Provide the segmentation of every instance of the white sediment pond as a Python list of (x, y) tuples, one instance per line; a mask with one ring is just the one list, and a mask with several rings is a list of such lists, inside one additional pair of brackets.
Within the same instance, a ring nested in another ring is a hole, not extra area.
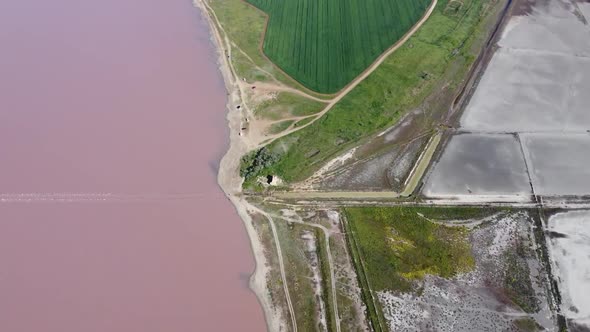
[(452, 137), (442, 157), (436, 165), (424, 190), (425, 195), (432, 197), (443, 197), (453, 195), (516, 195), (527, 196), (531, 195), (531, 189), (519, 143), (513, 135), (481, 134), (461, 134)]
[[(434, 197), (460, 195), (465, 196), (508, 194), (522, 192), (522, 176), (518, 160), (524, 157), (526, 161), (525, 172), (531, 181), (534, 194), (547, 196), (590, 195), (590, 171), (586, 169), (590, 161), (590, 31), (590, 3), (563, 1), (547, 1), (534, 4), (528, 15), (512, 17), (505, 28), (498, 48), (481, 79), (460, 121), (462, 130), (474, 135), (469, 137), (464, 134), (453, 137), (426, 183), (424, 192), (426, 196)], [(511, 140), (520, 145), (517, 157), (506, 150)], [(504, 135), (505, 138), (484, 139), (482, 134)]]
[(548, 228), (553, 234), (549, 240), (551, 252), (562, 300), (561, 309), (568, 320), (572, 323), (590, 328), (590, 284), (590, 211), (574, 211), (556, 214), (550, 218)]
[[(526, 49), (500, 48), (491, 61), (461, 121), (462, 129), (474, 131), (519, 132), (542, 131), (585, 131), (590, 129), (590, 113), (587, 108), (590, 103), (590, 94), (586, 92), (590, 86), (590, 58), (573, 55)], [(590, 40), (590, 32), (587, 38)]]
[(590, 191), (590, 157), (590, 134), (522, 134), (521, 140), (529, 168), (532, 182), (536, 195), (585, 195)]

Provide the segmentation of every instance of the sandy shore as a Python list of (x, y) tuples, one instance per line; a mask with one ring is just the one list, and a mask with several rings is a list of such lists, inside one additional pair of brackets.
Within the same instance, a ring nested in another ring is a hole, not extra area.
[(244, 105), (242, 98), (242, 93), (227, 56), (231, 50), (227, 50), (225, 41), (221, 35), (203, 0), (193, 0), (194, 5), (199, 9), (208, 22), (211, 30), (211, 38), (217, 49), (219, 69), (223, 77), (228, 95), (227, 110), (227, 118), (230, 131), (230, 145), (228, 151), (221, 160), (218, 175), (218, 183), (234, 205), (246, 228), (256, 263), (255, 270), (250, 279), (250, 287), (257, 297), (263, 309), (268, 329), (272, 331), (279, 331), (282, 319), (273, 308), (267, 287), (266, 281), (269, 270), (264, 253), (264, 249), (252, 224), (252, 219), (248, 213), (249, 204), (242, 195), (242, 180), (239, 174), (240, 158), (252, 148), (253, 144), (244, 136), (239, 134), (241, 129), (243, 116), (242, 111), (237, 109), (237, 105)]

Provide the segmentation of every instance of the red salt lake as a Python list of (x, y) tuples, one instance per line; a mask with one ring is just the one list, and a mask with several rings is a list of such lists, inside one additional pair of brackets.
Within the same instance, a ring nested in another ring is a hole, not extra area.
[(1, 0), (0, 11), (0, 332), (92, 332), (261, 331), (266, 329), (259, 304), (247, 285), (254, 263), (244, 226), (216, 182), (216, 166), (227, 147), (224, 86), (215, 64), (216, 57), (205, 22), (189, 0), (64, 0), (44, 1)]

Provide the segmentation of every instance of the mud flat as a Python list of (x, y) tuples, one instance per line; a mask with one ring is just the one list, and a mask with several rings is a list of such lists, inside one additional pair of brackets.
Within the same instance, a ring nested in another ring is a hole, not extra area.
[(562, 301), (561, 306), (562, 313), (566, 316), (571, 331), (587, 331), (590, 327), (590, 291), (590, 258), (587, 254), (590, 250), (590, 210), (559, 213), (551, 217), (548, 222), (550, 251), (554, 262), (554, 269), (558, 282)]
[(411, 170), (413, 163), (417, 158), (428, 137), (416, 139), (406, 145), (394, 147), (384, 152), (362, 160), (355, 161), (343, 167), (332, 170), (323, 177), (318, 187), (322, 189), (336, 190), (381, 191), (390, 190), (399, 191), (403, 190), (403, 182), (407, 177)]
[(444, 197), (460, 195), (513, 195), (525, 197), (531, 195), (531, 190), (525, 164), (518, 142), (514, 136), (510, 135), (480, 134), (460, 134), (452, 137), (444, 153), (433, 169), (424, 190), (425, 195), (432, 197)]

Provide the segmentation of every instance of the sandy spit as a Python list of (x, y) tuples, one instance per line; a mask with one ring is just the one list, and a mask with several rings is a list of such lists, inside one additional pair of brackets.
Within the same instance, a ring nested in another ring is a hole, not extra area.
[(278, 331), (283, 323), (281, 317), (273, 308), (266, 282), (266, 278), (269, 273), (269, 268), (266, 261), (263, 247), (253, 226), (252, 219), (248, 213), (249, 204), (242, 195), (242, 180), (239, 174), (240, 157), (250, 150), (253, 144), (244, 136), (239, 134), (241, 128), (242, 116), (241, 111), (237, 109), (237, 105), (244, 105), (238, 83), (226, 55), (226, 49), (224, 41), (207, 8), (205, 0), (193, 0), (194, 5), (199, 9), (208, 22), (211, 33), (211, 38), (217, 50), (219, 69), (223, 77), (228, 95), (227, 110), (227, 118), (230, 131), (230, 145), (228, 151), (221, 160), (218, 175), (218, 183), (235, 207), (239, 215), (243, 221), (249, 237), (256, 264), (255, 270), (250, 279), (250, 287), (257, 297), (263, 309), (268, 329), (272, 331)]

